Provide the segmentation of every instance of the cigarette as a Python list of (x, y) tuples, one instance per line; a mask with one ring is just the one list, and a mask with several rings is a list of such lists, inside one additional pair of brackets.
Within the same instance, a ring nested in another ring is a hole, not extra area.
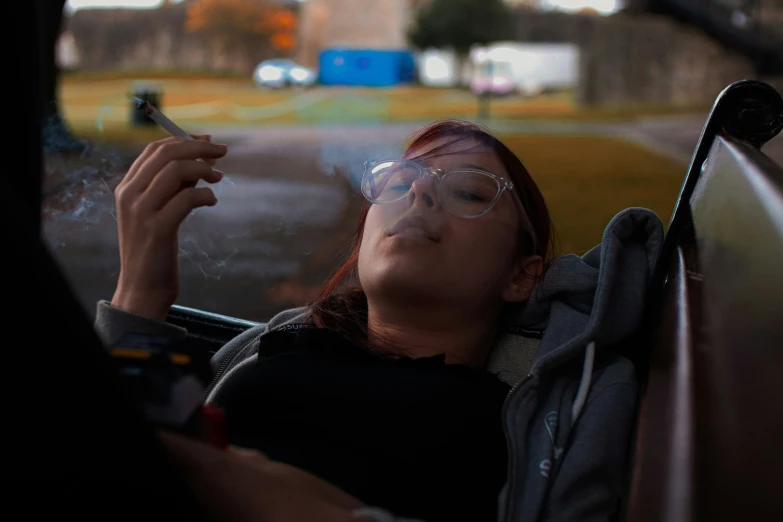
[[(157, 123), (172, 135), (187, 140), (194, 140), (193, 137), (172, 121), (151, 104), (149, 102), (136, 97), (132, 98), (138, 110), (143, 110), (147, 116)], [(198, 157), (197, 161), (204, 162), (204, 160)], [(190, 183), (191, 186), (194, 186), (198, 183)]]
[(143, 110), (145, 114), (172, 135), (178, 137), (188, 140), (193, 140), (194, 138), (167, 117), (151, 104), (147, 101), (134, 97), (133, 100), (136, 104), (137, 110)]

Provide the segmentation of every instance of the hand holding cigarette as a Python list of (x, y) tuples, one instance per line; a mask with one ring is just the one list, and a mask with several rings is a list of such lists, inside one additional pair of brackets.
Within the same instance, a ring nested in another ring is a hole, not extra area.
[[(132, 98), (136, 105), (136, 109), (142, 111), (151, 119), (162, 127), (173, 136), (188, 140), (193, 140), (194, 138), (162, 113), (149, 102), (136, 97)], [(186, 183), (186, 186), (195, 186), (198, 182)], [(210, 140), (210, 136), (206, 136), (206, 140)], [(205, 161), (198, 157), (197, 161)], [(214, 165), (214, 161), (211, 161), (210, 165)]]
[(206, 138), (184, 140), (179, 137), (170, 137), (152, 143), (145, 148), (115, 190), (121, 267), (118, 285), (111, 303), (115, 307), (141, 316), (163, 321), (179, 294), (178, 265), (178, 228), (185, 218), (194, 208), (216, 205), (217, 199), (210, 188), (193, 186), (200, 180), (216, 184), (224, 175), (207, 164), (226, 155), (227, 146), (210, 143)]

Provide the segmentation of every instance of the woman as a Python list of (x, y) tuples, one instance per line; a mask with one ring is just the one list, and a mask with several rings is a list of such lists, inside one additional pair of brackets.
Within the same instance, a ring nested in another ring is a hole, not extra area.
[[(231, 341), (213, 359), (216, 375), (206, 400), (225, 409), (230, 443), (261, 452), (260, 461), (282, 463), (288, 469), (348, 494), (336, 504), (349, 515), (357, 505), (376, 506), (396, 515), (427, 520), (606, 520), (615, 512), (623, 490), (623, 467), (633, 415), (636, 389), (632, 364), (603, 348), (631, 333), (638, 321), (637, 309), (660, 233), (660, 223), (648, 210), (617, 218), (606, 231), (604, 246), (638, 244), (648, 256), (622, 264), (614, 262), (622, 249), (552, 259), (552, 224), (541, 193), (518, 158), (498, 140), (473, 124), (452, 121), (434, 124), (417, 135), (402, 158), (367, 162), (361, 188), (367, 201), (359, 218), (357, 237), (349, 257), (312, 304), (282, 314)], [(109, 345), (129, 331), (183, 338), (186, 332), (163, 321), (177, 297), (177, 227), (193, 208), (218, 203), (210, 188), (193, 186), (200, 180), (215, 184), (223, 175), (209, 166), (228, 151), (203, 137), (195, 141), (161, 140), (146, 148), (116, 190), (122, 271), (112, 303), (99, 302), (96, 326)], [(619, 270), (606, 276), (597, 266), (605, 264)]]

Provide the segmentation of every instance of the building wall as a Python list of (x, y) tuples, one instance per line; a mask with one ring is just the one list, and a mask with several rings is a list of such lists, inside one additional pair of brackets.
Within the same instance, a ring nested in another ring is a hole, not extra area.
[(517, 40), (533, 42), (568, 42), (577, 44), (580, 49), (580, 79), (576, 97), (579, 104), (598, 106), (629, 104), (671, 104), (683, 106), (710, 103), (725, 86), (735, 81), (754, 77), (752, 63), (744, 56), (726, 48), (697, 29), (660, 16), (620, 14), (604, 17), (521, 11), (517, 15)]
[(280, 55), (270, 49), (251, 46), (234, 50), (229, 53), (200, 35), (189, 33), (185, 28), (186, 6), (182, 4), (159, 9), (88, 9), (80, 10), (64, 20), (64, 34), (73, 35), (74, 51), (78, 56), (78, 68), (84, 70), (114, 70), (131, 69), (140, 70), (163, 69), (193, 69), (245, 73), (251, 72), (259, 61)]
[[(678, 24), (667, 18), (649, 17), (618, 17), (601, 21), (597, 29), (585, 40), (580, 70), (582, 77), (577, 94), (577, 100), (586, 105), (609, 105), (629, 103), (646, 104), (671, 104), (681, 106), (709, 104), (731, 82), (754, 77), (753, 65), (745, 56), (725, 48), (696, 29)], [(623, 41), (624, 45), (617, 45), (617, 41)]]
[(411, 17), (411, 0), (309, 0), (302, 5), (300, 13), (300, 27), (298, 59), (303, 65), (317, 66), (319, 53), (325, 48), (340, 47), (375, 49), (401, 49), (407, 47), (406, 34)]

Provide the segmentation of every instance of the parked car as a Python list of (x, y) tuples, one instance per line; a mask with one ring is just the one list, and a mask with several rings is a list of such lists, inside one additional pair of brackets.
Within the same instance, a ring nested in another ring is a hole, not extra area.
[(315, 83), (318, 75), (314, 70), (300, 65), (293, 61), (288, 59), (274, 59), (261, 62), (255, 69), (253, 78), (255, 83), (260, 86), (268, 88), (280, 88), (291, 86), (309, 87)]

